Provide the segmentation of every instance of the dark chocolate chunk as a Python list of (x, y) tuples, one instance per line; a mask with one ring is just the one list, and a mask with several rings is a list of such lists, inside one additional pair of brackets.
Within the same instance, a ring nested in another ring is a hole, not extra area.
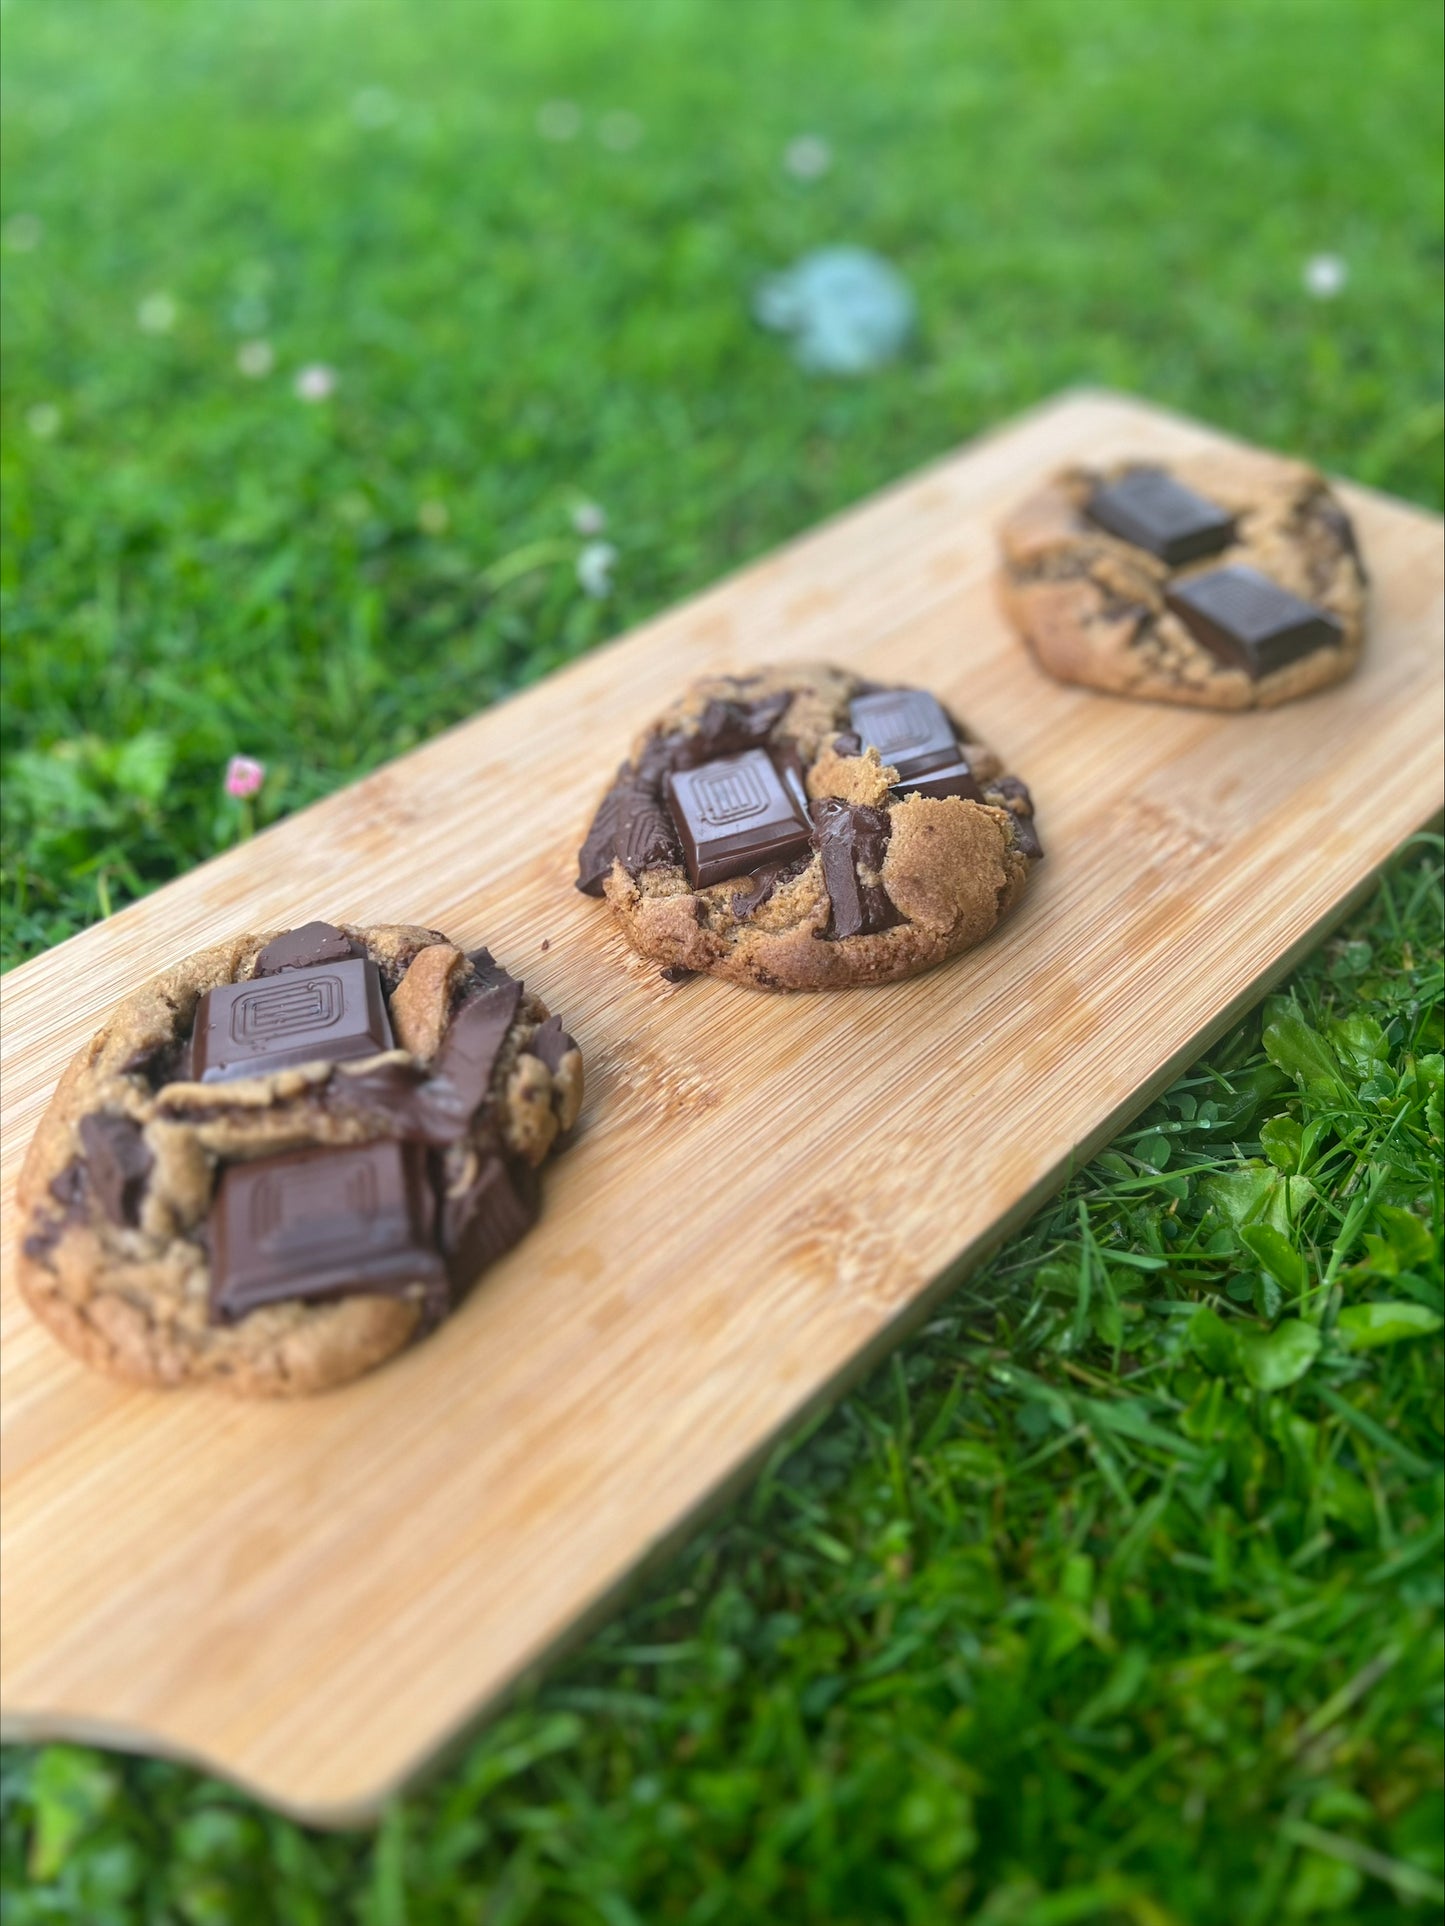
[(288, 967), (279, 975), (217, 987), (205, 993), (198, 1004), (192, 1041), (193, 1069), (203, 1082), (261, 1074), (300, 1064), (367, 1056), (392, 1048), (393, 1040), (377, 966), (368, 960), (350, 959), (318, 968)]
[(344, 933), (325, 922), (315, 921), (274, 938), (258, 953), (254, 968), (255, 977), (268, 977), (291, 969), (307, 968), (344, 961), (365, 954)]
[(1014, 844), (1025, 857), (1035, 860), (1041, 859), (1044, 852), (1034, 824), (1032, 799), (1026, 785), (1017, 777), (1003, 776), (990, 781), (987, 800), (997, 800), (1012, 815), (1014, 828)]
[(212, 1250), (211, 1313), (217, 1321), (232, 1322), (261, 1307), (286, 1300), (329, 1301), (360, 1294), (419, 1295), (434, 1307), (446, 1288), (446, 1271), (435, 1241), (436, 1204), (421, 1151), (417, 1146), (381, 1142), (344, 1148), (324, 1147), (228, 1167), (223, 1171), (209, 1218)]
[(790, 741), (771, 744), (771, 734), (791, 703), (786, 691), (751, 702), (714, 698), (706, 704), (693, 732), (672, 731), (654, 734), (645, 745), (636, 764), (624, 763), (601, 803), (579, 854), (578, 890), (599, 897), (616, 859), (634, 876), (652, 866), (680, 866), (684, 859), (671, 814), (664, 799), (667, 780), (674, 771), (690, 770), (770, 744), (785, 782), (797, 788), (800, 807), (805, 810), (801, 765)]
[(615, 860), (620, 859), (631, 875), (653, 865), (681, 864), (681, 850), (661, 798), (661, 785), (667, 764), (654, 743), (638, 766), (624, 762), (599, 808), (579, 854), (578, 890), (599, 897)]
[(441, 1211), (441, 1242), (453, 1286), (458, 1293), (466, 1289), (483, 1270), (518, 1242), (535, 1221), (538, 1213), (538, 1181), (534, 1170), (524, 1163), (494, 1155), (484, 1159), (474, 1181), (462, 1191), (443, 1196)]
[(1195, 637), (1220, 660), (1239, 667), (1256, 679), (1324, 647), (1339, 645), (1344, 635), (1340, 624), (1324, 610), (1299, 598), (1250, 566), (1234, 565), (1177, 582), (1166, 594), (1166, 603)]
[(771, 898), (782, 881), (797, 876), (804, 865), (799, 859), (793, 859), (786, 862), (764, 865), (747, 878), (748, 887), (733, 894), (731, 901), (733, 915), (740, 919), (751, 915)]
[(170, 1083), (190, 1081), (192, 1076), (191, 1040), (188, 1034), (163, 1043), (140, 1048), (120, 1065), (124, 1073), (143, 1075), (153, 1092)]
[(444, 1034), (433, 1068), (433, 1081), (449, 1083), (470, 1116), (487, 1094), (495, 1062), (517, 1011), (523, 985), (514, 978), (490, 987), (460, 1006)]
[(1329, 497), (1322, 497), (1311, 503), (1311, 511), (1315, 519), (1332, 534), (1343, 552), (1351, 556), (1362, 583), (1367, 583), (1369, 579), (1352, 522), (1342, 507)]
[(832, 910), (829, 936), (839, 938), (876, 933), (896, 925), (901, 919), (880, 881), (866, 880), (860, 869), (880, 877), (890, 832), (888, 810), (852, 804), (830, 797), (813, 803), (814, 830), (812, 839), (821, 856), (823, 875)]
[(466, 1134), (479, 1107), (488, 1094), (492, 1072), (522, 995), (522, 984), (509, 976), (461, 1005), (447, 1028), (430, 1072), (412, 1063), (385, 1063), (352, 1074), (340, 1070), (328, 1081), (323, 1100), (327, 1107), (361, 1115), (390, 1134), (440, 1146), (456, 1142)]
[(1087, 511), (1091, 518), (1110, 533), (1151, 552), (1172, 568), (1218, 551), (1229, 545), (1234, 535), (1234, 519), (1225, 509), (1192, 491), (1158, 468), (1141, 467), (1131, 470), (1115, 482), (1097, 487), (1090, 500)]
[(968, 762), (961, 757), (956, 762), (918, 777), (905, 779), (894, 785), (891, 793), (901, 798), (916, 795), (931, 797), (943, 797), (954, 796), (977, 802), (983, 801), (983, 793), (973, 776)]
[(838, 734), (834, 739), (832, 746), (835, 754), (841, 757), (855, 757), (862, 754), (864, 744), (861, 736), (855, 729)]
[(122, 1114), (102, 1112), (82, 1116), (78, 1128), (93, 1191), (107, 1217), (118, 1226), (134, 1227), (138, 1223), (141, 1203), (154, 1160), (139, 1125)]
[(690, 979), (697, 973), (683, 966), (666, 966), (659, 970), (658, 974), (663, 980), (673, 984), (679, 984)]
[(497, 963), (490, 950), (485, 947), (480, 947), (467, 953), (467, 957), (479, 986), (485, 989), (498, 985), (518, 982), (509, 971)]
[(764, 862), (795, 853), (809, 844), (809, 824), (765, 751), (754, 749), (734, 757), (675, 772), (668, 777), (666, 793), (692, 883), (696, 889), (752, 871)]
[(695, 768), (712, 761), (743, 754), (749, 749), (768, 747), (772, 733), (790, 705), (791, 695), (785, 691), (751, 702), (712, 698), (705, 706), (693, 733), (672, 740), (669, 765), (672, 770)]
[(959, 796), (976, 802), (983, 799), (949, 716), (935, 698), (923, 690), (899, 689), (860, 695), (851, 703), (851, 719), (860, 742), (876, 749), (884, 763), (897, 768), (899, 779), (891, 790), (894, 795)]
[(88, 1189), (87, 1166), (81, 1158), (73, 1158), (48, 1185), (49, 1194), (61, 1208), (56, 1212), (47, 1213), (36, 1230), (27, 1235), (23, 1244), (24, 1253), (33, 1260), (46, 1261), (69, 1226), (85, 1220)]
[(529, 1053), (540, 1059), (555, 1077), (560, 1068), (563, 1057), (577, 1048), (575, 1041), (565, 1030), (558, 1015), (549, 1017), (534, 1033), (526, 1048)]

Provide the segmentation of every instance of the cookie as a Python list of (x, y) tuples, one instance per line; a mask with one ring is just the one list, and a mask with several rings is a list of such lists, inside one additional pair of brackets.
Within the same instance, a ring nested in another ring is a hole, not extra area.
[(1224, 709), (1269, 707), (1338, 681), (1352, 670), (1362, 647), (1366, 578), (1350, 520), (1322, 477), (1305, 465), (1249, 449), (1186, 458), (1170, 463), (1120, 462), (1101, 469), (1069, 468), (1024, 502), (1001, 526), (1001, 598), (1006, 612), (1045, 670), (1059, 679), (1118, 694)]
[(537, 1215), (537, 1167), (576, 1120), (582, 1093), (582, 1056), (558, 1019), (483, 949), (467, 954), (433, 929), (314, 923), (289, 932), (241, 936), (193, 955), (127, 996), (67, 1069), (39, 1126), (19, 1179), (20, 1287), (33, 1312), (85, 1363), (156, 1386), (206, 1380), (248, 1396), (292, 1396), (338, 1385), (377, 1365), (444, 1318), (481, 1271), (524, 1233)]
[(600, 803), (579, 857), (578, 889), (607, 899), (634, 950), (670, 972), (703, 972), (764, 989), (816, 990), (886, 982), (915, 974), (984, 939), (1018, 898), (1041, 851), (1026, 786), (925, 691), (884, 686), (828, 664), (801, 664), (702, 680), (639, 736)]

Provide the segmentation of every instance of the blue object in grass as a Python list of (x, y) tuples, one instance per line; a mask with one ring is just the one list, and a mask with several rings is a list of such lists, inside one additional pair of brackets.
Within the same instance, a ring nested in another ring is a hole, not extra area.
[(866, 373), (894, 359), (908, 341), (916, 321), (916, 304), (908, 284), (886, 260), (864, 248), (841, 246), (811, 251), (786, 271), (768, 277), (759, 285), (754, 302), (754, 315), (765, 327), (793, 336), (795, 359), (811, 372), (847, 375)]

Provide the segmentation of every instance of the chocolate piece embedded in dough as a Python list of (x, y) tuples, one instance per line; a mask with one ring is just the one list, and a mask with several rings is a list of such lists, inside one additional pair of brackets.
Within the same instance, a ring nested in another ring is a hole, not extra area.
[(135, 1226), (139, 1220), (141, 1202), (154, 1159), (138, 1124), (120, 1113), (96, 1112), (81, 1117), (78, 1130), (92, 1189), (107, 1217), (118, 1226)]
[(814, 839), (822, 860), (823, 877), (832, 908), (830, 937), (841, 938), (878, 933), (895, 925), (901, 919), (880, 881), (865, 880), (859, 869), (880, 877), (890, 832), (888, 811), (828, 798), (813, 803)]
[(1090, 517), (1110, 533), (1151, 552), (1173, 568), (1228, 547), (1234, 536), (1234, 516), (1157, 468), (1140, 467), (1095, 490), (1087, 506)]
[(849, 704), (852, 724), (863, 745), (875, 748), (883, 762), (896, 767), (900, 778), (919, 775), (959, 760), (960, 752), (955, 729), (939, 701), (926, 691), (903, 688), (859, 695)]
[(289, 1300), (316, 1302), (363, 1294), (412, 1295), (434, 1301), (445, 1291), (445, 1268), (435, 1242), (435, 1201), (420, 1148), (393, 1141), (342, 1148), (323, 1147), (231, 1166), (222, 1173), (210, 1217), (212, 1261), (211, 1310), (215, 1320), (232, 1323), (263, 1306)]
[(790, 789), (785, 786), (769, 755), (756, 748), (741, 755), (703, 764), (698, 768), (672, 772), (665, 788), (690, 879), (697, 888), (749, 873), (766, 864), (807, 848), (811, 829)]
[(192, 1075), (206, 1082), (263, 1074), (301, 1064), (374, 1055), (393, 1046), (378, 967), (368, 960), (350, 959), (318, 968), (288, 968), (276, 976), (220, 985), (205, 992), (197, 1006), (192, 1041)]
[(494, 1154), (484, 1160), (473, 1182), (460, 1192), (443, 1197), (441, 1213), (441, 1241), (452, 1281), (458, 1292), (466, 1289), (492, 1262), (519, 1241), (537, 1219), (539, 1183), (530, 1165)]
[(1165, 598), (1168, 606), (1204, 646), (1222, 660), (1241, 667), (1255, 680), (1321, 648), (1340, 645), (1344, 635), (1340, 624), (1324, 610), (1291, 593), (1256, 569), (1238, 564), (1174, 583)]
[(957, 796), (981, 803), (983, 798), (947, 713), (933, 696), (922, 690), (900, 689), (865, 694), (855, 698), (849, 707), (853, 729), (863, 745), (874, 747), (884, 763), (897, 768), (899, 779), (891, 791), (895, 795)]

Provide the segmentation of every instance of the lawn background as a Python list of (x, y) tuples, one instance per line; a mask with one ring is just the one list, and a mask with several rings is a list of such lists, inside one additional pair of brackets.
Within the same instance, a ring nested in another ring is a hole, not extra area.
[[(259, 821), (299, 806), (1068, 382), (1120, 385), (1436, 507), (1441, 497), (1440, 15), (1430, 0), (551, 1), (5, 0), (3, 237), (4, 959), (21, 959), (245, 834), (251, 820), (220, 784), (230, 754), (265, 759)], [(16, 1922), (547, 1922), (986, 1920), (988, 1926), (1436, 1917), (1440, 1891), (1440, 891), (1438, 842), (1418, 845), (1340, 938), (1090, 1169), (864, 1389), (790, 1449), (608, 1628), (372, 1835), (314, 1836), (183, 1770), (62, 1747), (4, 1755), (1, 1880)], [(875, 246), (911, 279), (923, 324), (906, 359), (857, 383), (809, 379), (747, 315), (759, 276), (833, 240)], [(600, 502), (618, 554), (610, 596), (583, 592), (573, 510)], [(832, 168), (804, 181), (782, 159), (799, 134), (831, 143)], [(1346, 264), (1333, 299), (1307, 292), (1305, 262), (1326, 253)], [(295, 377), (317, 364), (335, 371), (328, 400), (298, 399)]]

